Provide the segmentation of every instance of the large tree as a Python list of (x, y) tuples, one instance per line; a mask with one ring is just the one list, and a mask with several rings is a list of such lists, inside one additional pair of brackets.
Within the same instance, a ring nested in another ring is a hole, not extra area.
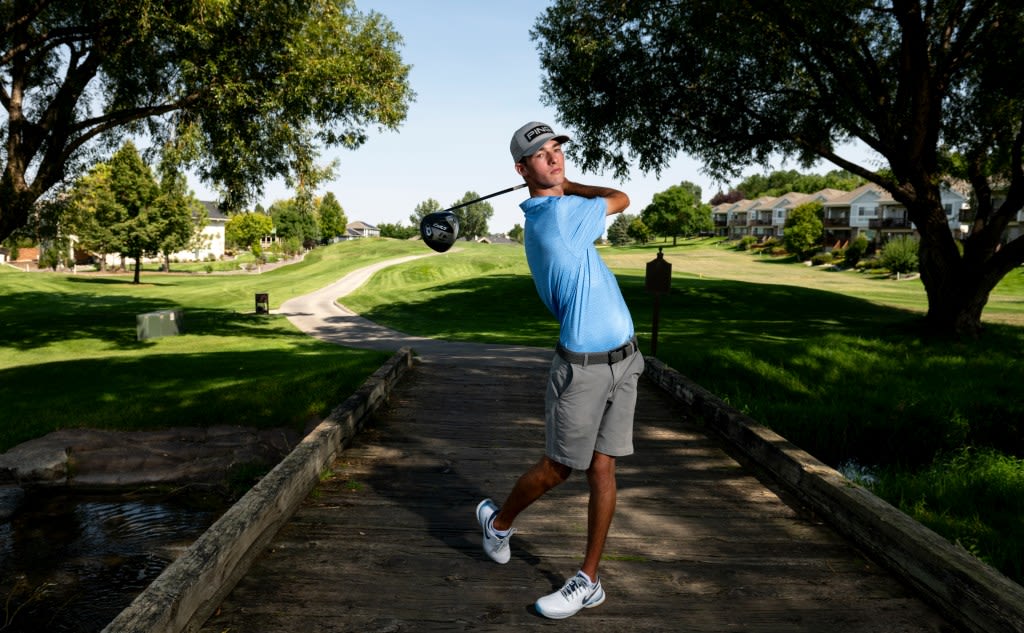
[(666, 237), (672, 236), (674, 246), (679, 235), (693, 236), (703, 231), (710, 231), (713, 227), (710, 206), (701, 202), (701, 188), (690, 182), (683, 182), (653, 196), (651, 203), (643, 209), (640, 216), (644, 224), (656, 234)]
[(318, 243), (320, 238), (318, 222), (311, 204), (300, 196), (291, 199), (275, 201), (267, 211), (272, 219), (277, 238), (283, 241), (286, 251), (290, 254), (296, 254), (307, 248), (312, 248)]
[[(489, 231), (488, 224), (494, 212), (492, 205), (488, 202), (482, 201), (463, 206), (453, 212), (459, 218), (459, 235), (468, 241), (487, 235)], [(452, 207), (465, 204), (480, 197), (476, 191), (467, 191), (462, 198), (452, 203)]]
[(261, 191), (265, 179), (279, 175), (311, 187), (328, 172), (316, 164), (320, 150), (335, 146), (356, 148), (366, 140), (368, 126), (394, 129), (404, 120), (412, 94), (407, 81), (409, 68), (397, 52), (402, 39), (379, 13), (358, 13), (350, 0), (310, 0), (231, 2), (212, 0), (10, 0), (0, 3), (0, 162), (0, 241), (28, 222), (35, 202), (65, 180), (107, 156), (126, 134), (148, 136), (152, 147), (174, 147), (176, 156), (224, 193), (224, 208), (237, 211)]
[(348, 222), (347, 217), (340, 203), (332, 192), (327, 192), (317, 203), (317, 217), (319, 225), (319, 233), (321, 238), (325, 243), (335, 238), (345, 236)]
[(261, 211), (235, 213), (228, 219), (225, 230), (227, 243), (250, 249), (256, 258), (262, 258), (261, 240), (272, 233), (274, 229), (273, 222), (269, 215)]
[(433, 198), (429, 198), (417, 204), (409, 218), (412, 225), (418, 229), (422, 218), (431, 213), (443, 210), (442, 206), (439, 201)]
[[(533, 31), (545, 70), (544, 92), (565, 123), (576, 129), (570, 150), (585, 169), (613, 168), (621, 176), (635, 159), (643, 170), (661, 171), (682, 150), (703, 161), (708, 172), (725, 180), (753, 164), (768, 165), (774, 157), (794, 158), (807, 167), (821, 158), (882, 187), (906, 208), (920, 236), (920, 270), (928, 300), (927, 325), (935, 332), (975, 336), (981, 330), (981, 314), (992, 289), (1010, 270), (1024, 262), (1024, 236), (1005, 243), (1005, 229), (1024, 204), (1024, 82), (1012, 80), (1024, 65), (1024, 14), (1017, 0), (707, 0), (608, 2), (604, 0), (558, 0), (538, 20)], [(960, 253), (940, 201), (940, 185), (952, 177), (964, 178), (973, 189), (973, 223)], [(881, 164), (866, 164), (851, 157), (848, 141), (858, 141), (881, 157)]]
[(142, 258), (157, 255), (161, 245), (161, 224), (153, 207), (160, 191), (151, 169), (142, 160), (134, 145), (129, 141), (113, 155), (108, 164), (110, 168), (109, 186), (114, 200), (122, 209), (121, 219), (112, 226), (116, 248), (124, 259), (134, 260), (134, 283), (140, 283)]
[(163, 258), (163, 271), (169, 273), (171, 255), (179, 251), (196, 250), (204, 246), (203, 230), (208, 221), (208, 213), (203, 205), (188, 188), (187, 181), (183, 174), (174, 170), (171, 165), (164, 165), (161, 169), (162, 173), (159, 186), (159, 194), (152, 204), (150, 215), (151, 221), (157, 223), (157, 235), (158, 249)]
[(79, 250), (99, 253), (99, 270), (105, 270), (108, 255), (117, 251), (117, 244), (113, 227), (123, 220), (126, 214), (124, 208), (118, 204), (110, 187), (110, 166), (106, 163), (99, 163), (78, 179), (72, 187), (61, 215), (63, 219), (61, 226), (64, 234), (76, 236)]

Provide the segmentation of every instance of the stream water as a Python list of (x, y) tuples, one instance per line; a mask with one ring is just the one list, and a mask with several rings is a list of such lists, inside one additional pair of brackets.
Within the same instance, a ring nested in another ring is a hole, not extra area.
[(9, 522), (0, 524), (0, 633), (98, 633), (203, 532), (218, 518), (228, 505), (224, 498), (179, 494), (109, 494), (99, 495), (70, 494), (34, 491), (27, 494), (22, 506)]

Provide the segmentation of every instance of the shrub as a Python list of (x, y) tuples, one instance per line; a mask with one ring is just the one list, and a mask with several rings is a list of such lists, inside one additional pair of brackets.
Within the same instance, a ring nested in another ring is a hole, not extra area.
[(789, 213), (785, 221), (783, 239), (786, 249), (802, 260), (806, 259), (821, 243), (823, 231), (823, 224), (819, 216), (823, 205), (819, 201), (798, 205)]
[(829, 252), (822, 252), (816, 254), (812, 256), (811, 261), (812, 265), (815, 266), (830, 264), (834, 261), (834, 257), (833, 253)]
[(747, 235), (740, 239), (737, 245), (737, 249), (742, 251), (746, 251), (751, 249), (757, 242), (757, 238), (751, 235)]
[(863, 235), (858, 235), (848, 246), (844, 255), (844, 265), (848, 268), (852, 268), (856, 267), (862, 257), (866, 254), (869, 244), (867, 238)]
[(898, 274), (918, 271), (918, 244), (916, 240), (910, 237), (903, 236), (891, 240), (883, 247), (880, 257), (880, 262), (887, 270)]

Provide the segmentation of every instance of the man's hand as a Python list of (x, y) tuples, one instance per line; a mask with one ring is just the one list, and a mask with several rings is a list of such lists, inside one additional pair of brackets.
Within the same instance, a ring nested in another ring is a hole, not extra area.
[(612, 188), (586, 185), (565, 180), (562, 186), (563, 194), (568, 195), (575, 195), (587, 198), (605, 198), (607, 210), (607, 215), (612, 215), (623, 211), (629, 206), (630, 201), (626, 193)]

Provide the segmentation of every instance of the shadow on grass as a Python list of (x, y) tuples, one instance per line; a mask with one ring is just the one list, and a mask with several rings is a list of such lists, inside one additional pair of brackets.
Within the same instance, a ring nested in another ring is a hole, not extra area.
[(279, 337), (282, 332), (266, 326), (273, 321), (265, 315), (247, 314), (228, 309), (194, 308), (180, 306), (164, 300), (102, 295), (57, 294), (42, 292), (22, 292), (6, 296), (0, 307), (0, 345), (22, 350), (26, 350), (57, 343), (88, 339), (103, 341), (118, 349), (142, 349), (152, 345), (152, 341), (137, 341), (137, 316), (149, 312), (179, 308), (183, 310), (183, 329), (186, 333), (216, 336)]
[[(957, 342), (921, 338), (923, 315), (835, 293), (808, 288), (716, 280), (674, 279), (672, 293), (661, 298), (658, 357), (732, 404), (834, 466), (850, 457), (863, 463), (916, 465), (930, 462), (935, 454), (969, 443), (1000, 447), (1009, 453), (1024, 454), (1024, 437), (1016, 420), (1024, 419), (1024, 405), (1003, 388), (1003, 376), (1018, 373), (1022, 365), (1017, 353), (1024, 340), (1021, 329), (990, 324), (981, 341)], [(619, 281), (630, 304), (643, 349), (649, 353), (652, 328), (653, 298), (644, 292), (642, 277), (622, 276)]]
[(150, 278), (142, 276), (139, 284), (134, 284), (131, 273), (123, 273), (125, 277), (101, 277), (79, 276), (68, 276), (63, 279), (70, 284), (98, 285), (128, 286), (143, 287), (147, 286), (156, 287), (167, 287), (177, 285), (164, 282), (155, 282)]
[(385, 353), (342, 348), (306, 338), (283, 351), (279, 348), (251, 351), (213, 351), (208, 353), (166, 354), (74, 360), (28, 365), (0, 371), (0, 402), (4, 402), (5, 428), (1, 450), (60, 428), (100, 428), (118, 430), (145, 430), (178, 426), (240, 425), (258, 427), (291, 427), (301, 431), (311, 417), (322, 417), (351, 394), (388, 358)]

